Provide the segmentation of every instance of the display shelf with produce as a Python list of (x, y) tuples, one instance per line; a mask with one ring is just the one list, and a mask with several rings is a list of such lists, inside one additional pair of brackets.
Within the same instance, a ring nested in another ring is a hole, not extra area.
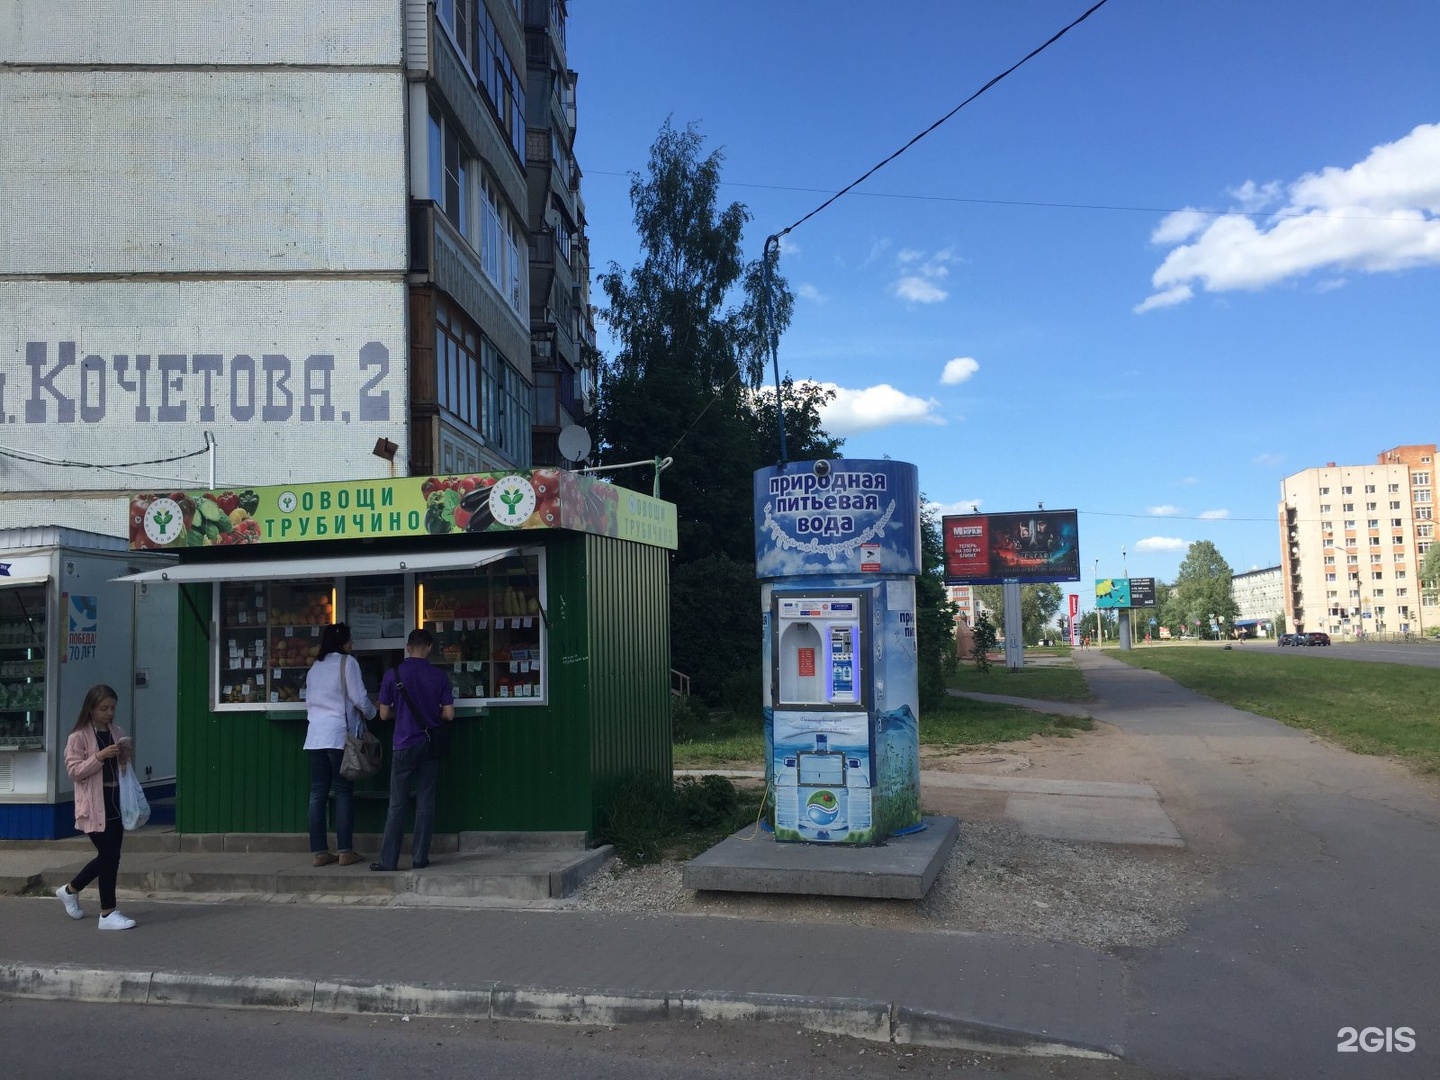
[(318, 654), (322, 629), (334, 620), (335, 586), (333, 580), (323, 578), (300, 582), (283, 581), (218, 583), (218, 609), (221, 613), (221, 639), (217, 662), (217, 696), (219, 706), (251, 706), (297, 705), (303, 704), (306, 673)]
[(449, 674), (457, 701), (488, 701), (518, 699), (541, 701), (546, 695), (542, 661), (545, 649), (539, 558), (533, 555), (513, 557), (480, 570), (429, 575), (422, 584), (420, 605), (423, 624), (436, 638), (430, 660)]

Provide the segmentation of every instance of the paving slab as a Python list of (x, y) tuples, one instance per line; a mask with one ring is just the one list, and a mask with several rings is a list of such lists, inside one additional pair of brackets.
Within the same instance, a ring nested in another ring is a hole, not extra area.
[(777, 843), (771, 833), (751, 827), (734, 834), (685, 865), (682, 882), (688, 889), (876, 898), (923, 899), (952, 850), (959, 831), (958, 818), (937, 816), (924, 818), (924, 830), (891, 838), (881, 845), (859, 847), (837, 844)]

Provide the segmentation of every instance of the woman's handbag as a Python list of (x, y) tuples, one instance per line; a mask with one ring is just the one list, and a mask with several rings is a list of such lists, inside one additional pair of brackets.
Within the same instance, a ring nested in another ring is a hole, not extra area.
[(351, 723), (351, 713), (345, 674), (347, 657), (342, 654), (340, 658), (341, 671), (342, 709), (346, 717), (346, 734), (339, 774), (345, 779), (351, 781), (375, 775), (380, 771), (383, 760), (383, 747), (379, 739), (371, 733), (361, 717), (357, 715), (353, 717), (353, 731)]
[(345, 779), (352, 781), (375, 775), (380, 771), (383, 759), (383, 747), (380, 741), (368, 728), (362, 719), (356, 716), (353, 733), (347, 728), (345, 742), (339, 774)]
[(146, 825), (150, 816), (150, 809), (142, 787), (132, 768), (122, 765), (119, 775), (119, 796), (122, 826), (126, 830), (134, 830)]

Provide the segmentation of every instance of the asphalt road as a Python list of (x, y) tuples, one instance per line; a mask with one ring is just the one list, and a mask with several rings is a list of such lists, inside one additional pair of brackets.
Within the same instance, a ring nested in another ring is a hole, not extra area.
[[(1416, 1078), (1440, 1076), (1440, 986), (1435, 977), (1436, 937), (1440, 927), (1440, 807), (1432, 786), (1390, 762), (1344, 752), (1271, 720), (1222, 706), (1157, 675), (1102, 656), (1082, 654), (1078, 661), (1099, 701), (1095, 716), (1145, 740), (1164, 763), (1165, 775), (1152, 778), (1164, 795), (1166, 809), (1193, 850), (1221, 866), (1215, 895), (1190, 914), (1185, 932), (1153, 949), (1125, 951), (1131, 1026), (1126, 1055), (1130, 1063), (1196, 1077)], [(1345, 656), (1350, 648), (1294, 649), (1296, 663), (1325, 662), (1314, 654)], [(1374, 1036), (1358, 1037), (1365, 1028), (1381, 1029), (1381, 1049), (1372, 1049)], [(1393, 1038), (1402, 1027), (1414, 1032), (1408, 1049)]]
[(1358, 642), (1338, 642), (1329, 647), (1283, 647), (1257, 642), (1248, 642), (1239, 648), (1249, 650), (1255, 648), (1269, 648), (1278, 653), (1301, 657), (1343, 659), (1434, 668), (1440, 668), (1440, 646), (1429, 644), (1380, 643)]
[(1120, 1062), (998, 1057), (974, 1052), (891, 1046), (808, 1032), (776, 1023), (639, 1024), (617, 1027), (354, 1016), (322, 1016), (285, 1013), (0, 999), (0, 1077), (52, 1080), (352, 1080), (371, 1077), (422, 1080), (432, 1077), (463, 1077), (467, 1080), (574, 1080), (729, 1080), (747, 1075), (856, 1078), (961, 1078), (965, 1080), (1179, 1080)]

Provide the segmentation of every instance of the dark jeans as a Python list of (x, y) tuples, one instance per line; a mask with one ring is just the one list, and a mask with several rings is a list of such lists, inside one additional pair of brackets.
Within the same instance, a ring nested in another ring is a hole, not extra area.
[(430, 756), (427, 743), (393, 752), (392, 771), (389, 806), (379, 861), (386, 869), (397, 866), (404, 835), (405, 816), (413, 779), (415, 785), (415, 813), (412, 846), (412, 861), (417, 864), (428, 863), (438, 785), (440, 762)]
[(337, 848), (340, 852), (352, 851), (354, 814), (353, 782), (344, 778), (339, 771), (344, 751), (340, 749), (314, 749), (306, 751), (309, 757), (311, 783), (308, 807), (308, 826), (310, 847), (313, 854), (328, 852), (327, 829), (327, 803), (332, 784), (335, 792), (335, 828)]
[(120, 818), (108, 818), (104, 832), (87, 833), (98, 853), (70, 882), (71, 889), (77, 894), (98, 877), (100, 898), (102, 912), (109, 912), (116, 907), (116, 884), (124, 832)]

